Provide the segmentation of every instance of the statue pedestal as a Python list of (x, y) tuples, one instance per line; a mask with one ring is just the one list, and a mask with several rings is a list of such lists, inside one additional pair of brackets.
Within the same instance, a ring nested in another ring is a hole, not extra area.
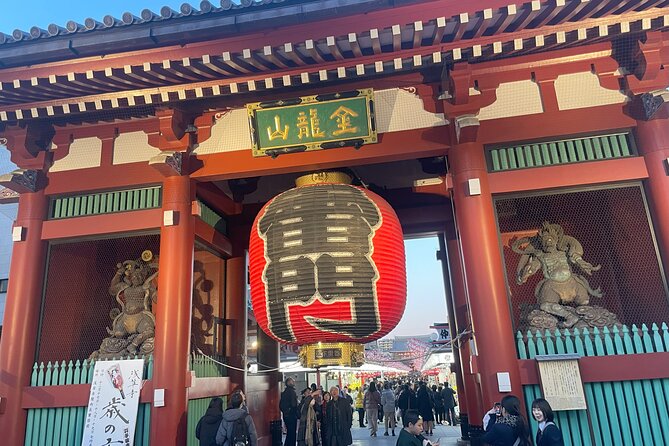
[(591, 329), (617, 326), (622, 328), (622, 325), (615, 314), (600, 306), (592, 306), (588, 305), (573, 307), (564, 305), (563, 308), (577, 317), (578, 321), (574, 324), (566, 327), (563, 320), (554, 315), (542, 310), (537, 307), (529, 312), (523, 319), (523, 323), (522, 330), (539, 331), (561, 329), (586, 328)]

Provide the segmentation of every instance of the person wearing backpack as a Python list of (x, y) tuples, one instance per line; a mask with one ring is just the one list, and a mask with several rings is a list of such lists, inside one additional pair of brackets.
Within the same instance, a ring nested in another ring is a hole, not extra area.
[(532, 415), (540, 425), (536, 435), (536, 446), (564, 446), (563, 436), (560, 430), (555, 424), (553, 411), (549, 403), (544, 398), (538, 398), (533, 401), (532, 406)]
[(231, 395), (230, 400), (230, 408), (223, 413), (223, 418), (216, 434), (216, 444), (219, 446), (258, 446), (256, 427), (251, 417), (242, 405), (244, 398), (241, 393), (236, 392)]
[(199, 421), (196, 427), (195, 433), (196, 437), (199, 441), (199, 446), (216, 446), (216, 434), (222, 420), (223, 410), (223, 402), (221, 398), (213, 398), (210, 403), (206, 412)]

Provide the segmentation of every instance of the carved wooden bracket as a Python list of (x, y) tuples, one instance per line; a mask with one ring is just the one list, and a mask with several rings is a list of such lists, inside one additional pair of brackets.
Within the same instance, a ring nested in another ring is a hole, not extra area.
[(494, 76), (486, 76), (474, 77), (471, 65), (464, 63), (454, 66), (441, 81), (448, 95), (443, 102), (444, 112), (450, 122), (455, 139), (454, 143), (474, 142), (477, 138), (480, 123), (477, 116), (481, 109), (492, 104), (497, 100), (496, 91), (501, 81)]
[(182, 152), (164, 151), (149, 160), (149, 165), (157, 169), (162, 174), (165, 176), (179, 176), (187, 172), (186, 162), (189, 155), (187, 152)]
[(177, 109), (158, 109), (155, 114), (158, 119), (158, 125), (144, 131), (148, 134), (149, 145), (164, 151), (179, 152), (189, 151), (191, 144), (191, 132), (189, 127), (193, 120), (193, 117)]
[(40, 186), (40, 171), (33, 169), (18, 169), (10, 173), (1, 175), (0, 176), (0, 185), (12, 190), (19, 194), (27, 192), (36, 192)]
[(200, 144), (207, 140), (211, 137), (211, 128), (214, 126), (216, 119), (215, 117), (220, 113), (214, 112), (207, 112), (195, 118), (194, 124), (197, 129), (197, 144)]
[(6, 140), (6, 145), (11, 154), (10, 158), (12, 162), (22, 169), (42, 170), (46, 170), (52, 165), (52, 157), (49, 149), (55, 132), (53, 126), (49, 124), (38, 122), (31, 122), (24, 126), (7, 127), (3, 135)]
[(633, 54), (633, 57), (628, 68), (629, 73), (626, 77), (627, 84), (629, 92), (634, 95), (638, 95), (666, 89), (669, 85), (669, 68), (665, 68), (665, 64), (669, 64), (669, 46), (665, 41), (661, 32), (647, 32), (645, 42), (640, 41), (636, 41), (637, 46)]
[(57, 132), (53, 138), (53, 142), (56, 148), (53, 152), (53, 161), (57, 161), (66, 157), (69, 153), (70, 147), (73, 141), (73, 136), (71, 132)]

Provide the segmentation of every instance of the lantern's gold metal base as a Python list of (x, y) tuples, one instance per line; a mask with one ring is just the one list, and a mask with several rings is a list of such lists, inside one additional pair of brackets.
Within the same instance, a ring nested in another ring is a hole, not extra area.
[(317, 342), (319, 343), (305, 345), (300, 348), (299, 357), (301, 363), (304, 367), (311, 368), (316, 368), (326, 366), (339, 366), (358, 367), (364, 363), (364, 345), (350, 342), (331, 342), (333, 343)]
[(340, 171), (319, 171), (300, 176), (295, 181), (296, 187), (318, 184), (330, 183), (331, 184), (351, 184), (352, 179), (350, 175)]

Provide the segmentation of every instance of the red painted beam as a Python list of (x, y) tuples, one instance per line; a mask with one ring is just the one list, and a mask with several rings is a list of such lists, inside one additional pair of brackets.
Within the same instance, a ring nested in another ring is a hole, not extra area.
[(485, 145), (523, 141), (534, 141), (546, 138), (590, 134), (613, 130), (628, 129), (636, 126), (636, 121), (623, 113), (623, 103), (604, 106), (544, 113), (491, 120), (481, 122), (479, 133), (479, 140)]
[[(580, 369), (582, 381), (586, 383), (595, 382), (611, 382), (669, 378), (669, 351), (659, 353), (653, 353), (626, 355), (618, 355), (587, 357), (579, 358)], [(521, 381), (523, 385), (539, 384), (539, 377), (536, 360), (518, 360), (521, 373)]]
[(195, 218), (195, 233), (196, 237), (213, 248), (225, 257), (232, 257), (232, 244), (228, 238), (203, 221), (199, 218)]
[(282, 155), (274, 159), (270, 157), (253, 157), (251, 149), (200, 156), (198, 157), (204, 164), (202, 168), (192, 174), (191, 177), (200, 181), (210, 181), (298, 172), (307, 170), (336, 168), (354, 165), (360, 165), (436, 156), (444, 156), (448, 146), (448, 132), (446, 126), (380, 134), (378, 144), (365, 145), (359, 150), (350, 147)]
[[(91, 384), (73, 384), (71, 385), (47, 386), (24, 387), (22, 398), (22, 408), (26, 409), (37, 408), (44, 408), (67, 407), (88, 406)], [(145, 380), (142, 385), (140, 396), (140, 403), (149, 403), (153, 402), (153, 384), (151, 380)]]
[(525, 191), (608, 183), (643, 179), (648, 177), (648, 173), (644, 159), (640, 157), (601, 161), (596, 161), (583, 163), (524, 169), (489, 174), (489, 184), (493, 194), (506, 193)]
[(157, 169), (149, 168), (147, 161), (135, 163), (67, 171), (53, 173), (49, 173), (46, 191), (47, 195), (55, 195), (84, 190), (88, 191), (109, 189), (128, 188), (143, 185), (158, 184), (162, 183), (163, 177)]
[(150, 209), (145, 210), (90, 216), (70, 218), (58, 220), (44, 221), (42, 229), (42, 239), (45, 240), (87, 236), (128, 232), (151, 229), (159, 229), (162, 224), (162, 209)]

